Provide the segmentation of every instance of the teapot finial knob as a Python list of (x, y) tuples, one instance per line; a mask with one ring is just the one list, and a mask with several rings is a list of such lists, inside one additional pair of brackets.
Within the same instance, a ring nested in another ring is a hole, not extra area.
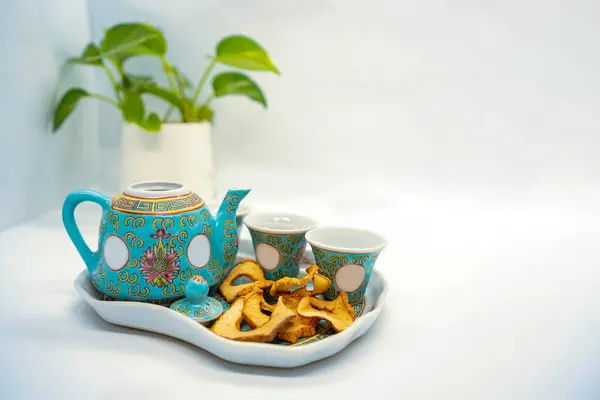
[(203, 277), (199, 275), (195, 275), (190, 278), (187, 284), (185, 290), (185, 295), (191, 305), (198, 305), (203, 303), (206, 299), (209, 291), (209, 286), (207, 280)]
[(209, 290), (209, 285), (207, 279), (200, 275), (195, 275), (190, 278), (185, 287), (185, 298), (178, 300), (169, 307), (171, 309), (183, 314), (204, 325), (208, 325), (212, 321), (218, 318), (224, 311), (223, 306), (219, 300), (208, 296)]

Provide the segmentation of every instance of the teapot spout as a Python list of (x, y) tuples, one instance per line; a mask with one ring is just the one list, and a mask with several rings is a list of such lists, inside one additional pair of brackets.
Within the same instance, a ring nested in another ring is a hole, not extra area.
[(215, 253), (217, 257), (218, 267), (218, 277), (213, 285), (218, 285), (229, 272), (237, 255), (238, 249), (238, 231), (236, 221), (236, 213), (241, 201), (250, 191), (249, 189), (229, 189), (214, 219), (215, 223), (212, 235), (216, 243), (221, 243), (217, 247)]
[(225, 220), (229, 217), (233, 218), (235, 223), (235, 216), (240, 203), (246, 196), (250, 191), (250, 189), (230, 189), (227, 193), (218, 210), (216, 217), (217, 222)]

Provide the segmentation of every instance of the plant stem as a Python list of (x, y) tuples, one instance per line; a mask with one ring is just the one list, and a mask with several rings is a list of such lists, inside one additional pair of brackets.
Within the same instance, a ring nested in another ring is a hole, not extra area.
[(170, 87), (175, 93), (178, 93), (178, 89), (172, 76), (170, 72), (172, 68), (171, 67), (167, 60), (163, 57), (161, 57), (162, 64)]
[(175, 73), (174, 76), (177, 88), (178, 88), (178, 92), (180, 97), (183, 98), (185, 97), (185, 91), (182, 83), (179, 78), (178, 74)]
[(117, 85), (116, 79), (114, 75), (110, 69), (105, 65), (102, 66), (109, 78), (111, 82), (113, 88), (118, 101), (120, 102), (121, 100)]
[(168, 122), (168, 120), (170, 117), (174, 108), (172, 107), (174, 106), (170, 105), (164, 117), (163, 116), (163, 121)]
[(216, 62), (216, 58), (212, 58), (211, 63), (208, 65), (203, 74), (198, 85), (194, 91), (194, 92), (191, 99), (191, 105), (195, 105), (197, 99), (201, 91), (201, 90), (212, 70), (215, 66), (217, 61)]
[[(180, 91), (177, 84), (175, 82), (171, 73), (172, 68), (166, 59), (167, 58), (161, 57), (161, 61), (170, 87), (173, 92), (179, 95), (179, 96), (183, 101), (184, 97)], [(165, 122), (169, 118), (172, 112), (172, 108), (170, 106), (165, 115), (164, 120)], [(186, 122), (185, 108), (181, 112), (182, 121)]]
[(89, 96), (90, 97), (96, 98), (114, 106), (117, 108), (119, 108), (119, 104), (117, 102), (110, 98), (104, 95), (91, 93)]

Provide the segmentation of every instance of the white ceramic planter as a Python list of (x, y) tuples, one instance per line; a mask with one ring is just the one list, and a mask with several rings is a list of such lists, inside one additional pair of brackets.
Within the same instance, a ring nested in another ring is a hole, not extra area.
[(121, 142), (120, 165), (120, 187), (123, 191), (131, 182), (161, 180), (181, 183), (201, 196), (206, 202), (215, 199), (215, 192), (213, 150), (211, 136), (211, 125), (207, 123), (169, 123), (163, 124), (161, 131), (157, 133), (146, 132), (135, 124), (126, 123), (123, 128)]

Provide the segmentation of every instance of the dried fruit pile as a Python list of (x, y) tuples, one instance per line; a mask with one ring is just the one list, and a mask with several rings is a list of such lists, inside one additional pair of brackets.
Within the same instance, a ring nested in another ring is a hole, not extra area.
[[(354, 309), (349, 305), (346, 293), (341, 292), (335, 300), (327, 301), (316, 297), (329, 289), (331, 282), (327, 277), (318, 273), (319, 269), (316, 264), (306, 268), (307, 276), (300, 278), (283, 278), (276, 281), (266, 280), (263, 272), (258, 263), (252, 260), (239, 262), (231, 271), (218, 288), (222, 296), (231, 305), (214, 324), (211, 329), (217, 335), (233, 340), (269, 343), (277, 339), (294, 343), (300, 338), (315, 335), (318, 321), (326, 320), (336, 332), (344, 331), (354, 320)], [(237, 285), (233, 284), (241, 277), (246, 277), (251, 281)], [(246, 322), (252, 329), (245, 331), (241, 330), (241, 322)], [(276, 299), (274, 305), (268, 302), (264, 295), (270, 295), (270, 299)]]

